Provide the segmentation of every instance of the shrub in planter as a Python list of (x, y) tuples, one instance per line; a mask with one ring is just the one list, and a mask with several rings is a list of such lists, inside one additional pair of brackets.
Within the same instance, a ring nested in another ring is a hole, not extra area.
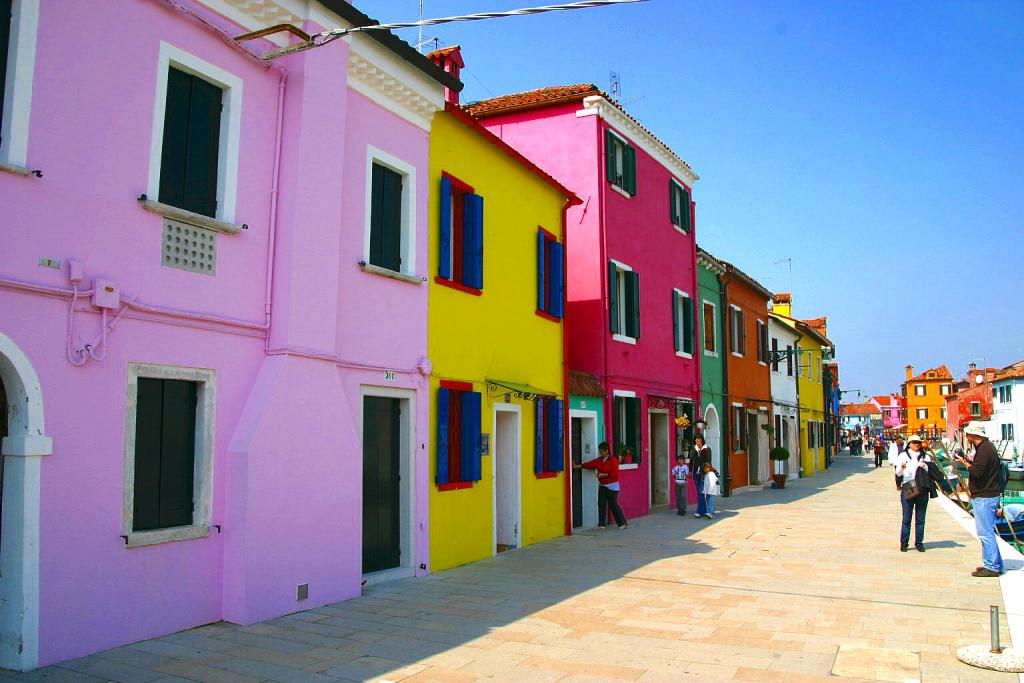
[(774, 447), (769, 453), (769, 458), (778, 464), (776, 468), (781, 471), (773, 473), (772, 478), (779, 489), (784, 488), (787, 477), (783, 464), (789, 460), (790, 454), (786, 448), (782, 447)]

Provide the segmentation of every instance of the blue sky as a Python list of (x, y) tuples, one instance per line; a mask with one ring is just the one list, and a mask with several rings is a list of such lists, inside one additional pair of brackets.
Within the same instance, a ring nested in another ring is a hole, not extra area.
[[(654, 0), (639, 4), (425, 28), (425, 36), (464, 46), (464, 102), (549, 85), (592, 82), (608, 90), (610, 70), (620, 73), (625, 106), (694, 167), (703, 179), (695, 187), (698, 242), (714, 254), (731, 261), (777, 292), (791, 288), (786, 259), (792, 259), (792, 289), (797, 317), (829, 316), (829, 335), (838, 345), (843, 387), (875, 394), (897, 389), (907, 363), (920, 370), (946, 362), (958, 377), (970, 361), (999, 367), (1024, 358), (1024, 62), (1024, 2), (757, 2), (690, 0)], [(425, 0), (427, 17), (549, 4), (540, 0)], [(384, 21), (416, 19), (418, 0), (354, 0), (359, 8)], [(399, 34), (415, 43), (414, 29)]]

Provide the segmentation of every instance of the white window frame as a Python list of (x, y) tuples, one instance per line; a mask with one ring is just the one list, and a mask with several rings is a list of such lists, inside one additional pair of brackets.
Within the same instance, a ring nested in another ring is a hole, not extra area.
[[(619, 317), (618, 322), (618, 329), (623, 332), (626, 328), (625, 309), (625, 279), (617, 274), (616, 279), (617, 295), (619, 303), (617, 313)], [(637, 344), (637, 339), (621, 332), (612, 334), (613, 340), (635, 345)], [(628, 272), (633, 272), (633, 268), (615, 259), (609, 259), (615, 266), (617, 271)]]
[[(977, 417), (981, 416), (982, 412), (982, 405), (980, 401), (971, 401), (968, 406), (969, 410), (969, 416), (973, 417)], [(977, 412), (975, 412), (974, 407), (977, 406)]]
[[(139, 363), (129, 363), (126, 398), (122, 531), (128, 547), (137, 547), (207, 537), (210, 533), (212, 507), (215, 436), (216, 378), (215, 370)], [(191, 525), (143, 531), (133, 531), (135, 467), (135, 443), (138, 383), (139, 377), (146, 378), (182, 380), (197, 383), (194, 472), (194, 500), (193, 521)]]
[[(741, 448), (736, 450), (736, 441), (745, 442), (744, 436), (750, 437), (745, 433), (747, 429), (745, 420), (747, 412), (743, 403), (734, 402), (730, 404), (730, 424), (732, 428), (730, 435), (731, 449), (731, 453), (747, 453), (746, 443), (741, 443)], [(735, 412), (738, 407), (743, 417), (743, 421), (737, 422), (735, 419)]]
[(944, 396), (948, 396), (952, 394), (952, 384), (940, 384), (940, 395)]
[[(416, 194), (417, 186), (415, 166), (372, 145), (367, 145), (367, 153), (365, 169), (364, 230), (364, 241), (363, 260), (367, 265), (364, 270), (384, 274), (395, 272), (411, 277), (415, 277), (416, 269)], [(372, 206), (372, 168), (374, 163), (382, 165), (403, 176), (401, 215), (401, 271), (393, 271), (370, 264), (370, 254)]]
[[(637, 399), (637, 395), (635, 391), (623, 390), (613, 390), (613, 411), (614, 409), (614, 398), (624, 398)], [(619, 465), (619, 470), (635, 470), (639, 468), (639, 463), (634, 463), (627, 464), (625, 463)], [(623, 415), (620, 420), (621, 424), (625, 425), (625, 416)], [(641, 441), (640, 447), (642, 448), (642, 430), (639, 434)], [(621, 443), (620, 435), (616, 434), (615, 437)], [(639, 425), (636, 428), (641, 429)], [(614, 415), (613, 417), (613, 425), (614, 423)]]
[[(731, 349), (734, 346), (739, 346), (739, 342), (743, 335), (741, 330), (737, 329), (736, 319), (733, 313), (743, 313), (742, 308), (733, 304), (729, 304), (730, 314), (729, 327), (730, 337), (729, 341), (730, 349), (730, 355), (741, 358), (745, 357), (745, 347), (743, 353), (739, 353)], [(736, 344), (733, 344), (733, 335), (735, 335)], [(744, 315), (743, 325), (745, 328), (745, 317)]]
[(945, 420), (946, 418), (947, 420), (947, 410), (945, 407), (941, 407), (940, 410), (941, 419)]
[(3, 112), (2, 123), (2, 140), (0, 144), (0, 165), (7, 166), (6, 170), (24, 173), (26, 169), (36, 54), (40, 0), (13, 0), (8, 61), (5, 85), (5, 99), (0, 104)]
[[(684, 335), (685, 331), (684, 324), (684, 313), (685, 305), (684, 300), (691, 302), (694, 301), (693, 297), (686, 292), (677, 288), (672, 289), (678, 296), (675, 302), (677, 308), (676, 315), (679, 327), (679, 336), (681, 343), (681, 347), (685, 345)], [(688, 359), (692, 359), (694, 354), (688, 353), (682, 350), (675, 351), (677, 356)], [(697, 339), (696, 328), (696, 320), (694, 320), (694, 335), (693, 343), (696, 352)]]
[[(624, 185), (625, 173), (625, 151), (624, 147), (616, 146), (616, 151), (615, 162), (617, 175), (621, 178)], [(613, 181), (609, 181), (612, 188), (627, 199), (632, 199), (633, 195), (631, 195), (624, 188)], [(620, 135), (610, 128), (607, 128), (609, 134), (624, 145), (632, 147), (636, 149), (627, 139)]]
[[(717, 304), (706, 299), (702, 299), (701, 316), (701, 344), (703, 355), (711, 357), (719, 357), (719, 341), (717, 321)], [(708, 351), (704, 345), (705, 340), (704, 309), (705, 306), (711, 306), (712, 310), (712, 338), (714, 347), (714, 351)]]
[(927, 387), (923, 384), (914, 384), (914, 396), (926, 396)]
[[(672, 177), (670, 179), (670, 183), (673, 189), (678, 189), (682, 199), (686, 199), (689, 194), (689, 190), (679, 181)], [(673, 223), (673, 228), (682, 235), (689, 235), (690, 233), (682, 228), (682, 227)], [(690, 202), (687, 201), (686, 211), (690, 213)], [(681, 212), (680, 217), (683, 221), (683, 215)], [(691, 231), (692, 229), (692, 220), (691, 221)], [(689, 217), (692, 219), (692, 215)]]
[(243, 92), (243, 81), (240, 77), (161, 40), (158, 55), (151, 145), (146, 195), (153, 201), (159, 201), (159, 191), (167, 92), (168, 72), (170, 67), (189, 73), (222, 88), (224, 92), (218, 148), (217, 211), (216, 219), (229, 223), (235, 223), (238, 188), (238, 174)]
[(770, 348), (767, 343), (768, 325), (767, 321), (757, 318), (756, 320), (758, 324), (755, 326), (757, 331), (757, 341), (758, 355), (761, 355), (761, 344), (762, 334), (761, 330), (763, 326), (766, 343), (763, 356), (764, 356), (765, 360), (758, 360), (758, 364), (765, 367), (769, 367), (767, 360), (770, 355)]
[[(916, 419), (922, 420), (924, 419), (928, 419), (928, 408), (916, 408)], [(926, 414), (922, 415), (922, 410)]]

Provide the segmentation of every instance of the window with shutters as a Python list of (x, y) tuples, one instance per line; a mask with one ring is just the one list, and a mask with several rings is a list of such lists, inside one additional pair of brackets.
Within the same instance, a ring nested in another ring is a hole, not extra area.
[(738, 453), (745, 452), (748, 434), (747, 419), (746, 412), (742, 405), (735, 405), (731, 407), (731, 424), (732, 446), (733, 452)]
[(0, 161), (14, 168), (5, 168), (26, 175), (27, 154), (32, 92), (32, 83), (35, 71), (35, 59), (40, 0), (0, 0)]
[(792, 345), (786, 345), (786, 372), (787, 376), (792, 377), (794, 374), (794, 349)]
[(684, 186), (674, 179), (669, 179), (669, 186), (670, 212), (670, 219), (673, 225), (683, 233), (690, 233), (692, 229), (692, 216), (690, 192)]
[(813, 449), (817, 449), (816, 440), (816, 425), (815, 421), (809, 421), (807, 424), (807, 442), (808, 448)]
[(718, 341), (717, 334), (718, 330), (717, 321), (717, 307), (714, 303), (704, 300), (703, 303), (703, 342), (704, 354), (710, 356), (718, 356)]
[(146, 197), (159, 203), (226, 222), (234, 222), (236, 198), (243, 81), (237, 76), (161, 41), (158, 62), (153, 136), (151, 144), (149, 176)]
[(129, 546), (143, 545), (208, 536), (212, 503), (213, 432), (215, 397), (214, 373), (209, 370), (130, 364), (127, 400), (127, 425), (126, 429), (124, 530)]
[(640, 299), (639, 274), (627, 265), (614, 261), (608, 261), (608, 290), (610, 330), (615, 340), (635, 344), (640, 336)]
[(928, 419), (928, 408), (917, 408), (916, 414), (918, 419)]
[(925, 396), (927, 388), (925, 384), (916, 384), (914, 387), (915, 396)]
[(437, 396), (436, 414), (437, 424), (437, 455), (435, 480), (439, 490), (451, 490), (471, 487), (472, 483), (481, 480), (481, 393), (473, 391), (473, 384), (466, 382), (442, 381)]
[(614, 453), (622, 461), (627, 451), (632, 453), (634, 463), (640, 463), (642, 459), (641, 410), (641, 399), (634, 396), (622, 395), (617, 392), (613, 399), (613, 437), (615, 441)]
[(746, 353), (746, 338), (745, 315), (743, 311), (738, 306), (730, 305), (730, 351), (734, 356), (743, 357)]
[(434, 281), (477, 295), (483, 291), (483, 198), (475, 193), (472, 187), (449, 174), (443, 172), (440, 184), (439, 249), (438, 272)]
[(564, 402), (547, 396), (534, 401), (535, 434), (534, 445), (534, 473), (537, 478), (546, 478), (553, 477), (564, 470)]
[(982, 415), (981, 402), (971, 401), (969, 407), (969, 412), (970, 416), (975, 417)]
[(758, 362), (761, 364), (767, 365), (768, 361), (768, 328), (767, 323), (761, 320), (757, 320), (758, 354)]
[(218, 206), (218, 190), (223, 89), (199, 76), (170, 65), (168, 71), (160, 170), (159, 202), (207, 216), (216, 217)]
[(564, 275), (565, 263), (563, 246), (552, 233), (540, 227), (537, 236), (537, 314), (548, 319), (559, 321), (564, 315), (565, 288)]
[[(367, 144), (366, 183), (365, 238), (363, 271), (412, 282), (423, 281), (415, 273), (415, 242), (416, 170), (414, 166), (397, 157)], [(479, 258), (473, 257), (462, 262), (463, 277), (480, 285), (477, 289), (482, 289), (482, 221), (479, 230), (473, 228), (473, 235), (480, 237)], [(463, 223), (475, 216), (482, 216), (482, 200), (469, 218), (463, 215)], [(456, 248), (454, 241), (448, 247), (449, 257)], [(439, 260), (439, 277), (443, 262), (443, 248)], [(479, 273), (474, 270), (479, 265)]]
[(629, 196), (637, 195), (636, 176), (636, 157), (635, 148), (628, 143), (621, 137), (610, 130), (605, 131), (606, 178), (611, 185)]
[(672, 293), (674, 346), (677, 356), (692, 358), (696, 345), (696, 311), (694, 299), (681, 290), (674, 289)]
[(940, 408), (940, 415), (942, 419), (947, 419), (947, 410), (945, 407), (941, 407), (943, 408)]
[(772, 336), (771, 341), (771, 367), (772, 371), (777, 373), (780, 369), (779, 350), (779, 345), (778, 338)]
[(1010, 423), (1001, 424), (1001, 435), (1003, 440), (1014, 440), (1014, 424)]
[(952, 391), (952, 384), (940, 384), (940, 395), (946, 396), (951, 395)]

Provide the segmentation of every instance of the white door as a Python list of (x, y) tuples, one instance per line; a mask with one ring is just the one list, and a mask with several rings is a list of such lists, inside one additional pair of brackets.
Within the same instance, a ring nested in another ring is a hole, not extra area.
[[(574, 528), (590, 528), (597, 526), (597, 499), (598, 485), (596, 475), (590, 470), (573, 470), (572, 478), (572, 512)], [(590, 461), (598, 456), (597, 413), (589, 410), (570, 410), (570, 436), (571, 462), (575, 465)]]
[(495, 506), (494, 539), (495, 553), (519, 547), (521, 530), (520, 511), (520, 415), (516, 406), (496, 406), (494, 425), (494, 478)]
[(715, 469), (720, 472), (722, 471), (720, 441), (721, 441), (720, 420), (716, 408), (711, 403), (705, 408), (704, 415), (705, 426), (704, 433), (705, 440), (712, 453), (712, 464)]

